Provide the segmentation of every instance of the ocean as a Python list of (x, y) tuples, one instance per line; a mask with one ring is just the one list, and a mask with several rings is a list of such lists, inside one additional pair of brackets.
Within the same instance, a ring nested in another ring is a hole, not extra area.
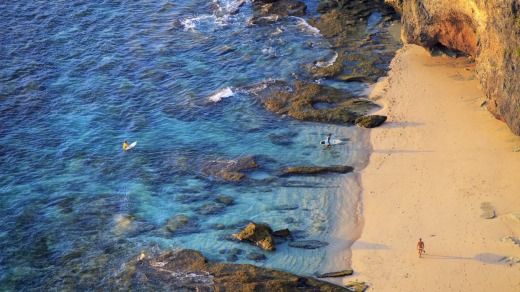
[[(154, 256), (166, 251), (185, 248), (199, 250), (210, 260), (253, 264), (304, 275), (313, 275), (325, 267), (337, 250), (346, 250), (358, 238), (362, 227), (361, 172), (368, 162), (371, 150), (368, 131), (357, 127), (300, 121), (268, 112), (250, 92), (251, 86), (275, 80), (290, 82), (301, 80), (330, 85), (360, 95), (369, 88), (369, 84), (312, 78), (305, 68), (310, 65), (327, 67), (338, 57), (332, 44), (307, 22), (309, 17), (317, 15), (317, 1), (306, 1), (308, 14), (303, 17), (287, 17), (268, 24), (252, 24), (253, 5), (249, 2), (231, 0), (195, 1), (35, 1), (19, 0), (0, 3), (0, 22), (3, 28), (0, 38), (0, 194), (0, 286), (2, 290), (95, 289), (115, 286), (126, 275), (127, 263), (142, 254)], [(239, 232), (250, 221), (267, 223), (275, 230), (289, 228), (297, 239), (326, 241), (327, 246), (315, 249), (292, 248), (285, 242), (278, 243), (276, 252), (266, 252), (253, 245), (232, 240), (229, 235)], [(261, 167), (246, 172), (248, 179), (240, 182), (224, 181), (204, 171), (204, 165), (215, 162), (233, 163), (244, 157), (253, 157)], [(307, 166), (351, 165), (357, 170), (351, 173), (310, 176), (280, 177), (277, 172), (285, 166)], [(343, 142), (327, 150), (320, 143), (328, 133)], [(126, 152), (121, 148), (124, 140), (137, 142), (136, 147)], [(249, 253), (263, 253), (267, 259), (259, 261), (247, 259)], [(346, 231), (339, 239), (334, 231), (339, 229)], [(381, 22), (381, 15), (375, 15), (372, 21)]]

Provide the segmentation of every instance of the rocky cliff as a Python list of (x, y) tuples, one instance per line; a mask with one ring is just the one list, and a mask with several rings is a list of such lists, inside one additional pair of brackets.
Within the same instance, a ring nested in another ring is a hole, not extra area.
[(402, 14), (402, 38), (405, 42), (419, 45), (429, 48), (439, 44), (449, 48), (458, 50), (474, 57), (477, 62), (477, 74), (487, 98), (488, 110), (497, 118), (507, 123), (513, 133), (520, 136), (520, 12), (520, 0), (385, 0)]

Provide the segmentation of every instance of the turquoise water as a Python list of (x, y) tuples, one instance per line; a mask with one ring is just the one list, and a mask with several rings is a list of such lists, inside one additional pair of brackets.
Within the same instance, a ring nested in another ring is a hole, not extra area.
[[(325, 265), (336, 247), (347, 248), (358, 235), (360, 188), (358, 174), (278, 178), (275, 170), (292, 165), (351, 165), (360, 171), (366, 163), (370, 149), (365, 132), (355, 128), (296, 121), (267, 113), (244, 87), (270, 80), (312, 80), (302, 68), (317, 61), (325, 62), (334, 56), (330, 44), (301, 18), (290, 17), (270, 25), (250, 25), (251, 4), (246, 3), (237, 14), (229, 13), (238, 7), (239, 1), (106, 1), (21, 1), (0, 3), (0, 22), (2, 26), (0, 58), (0, 220), (0, 286), (5, 290), (71, 289), (98, 289), (102, 287), (117, 287), (117, 279), (124, 277), (127, 264), (142, 252), (150, 256), (172, 249), (194, 248), (213, 260), (228, 261), (229, 249), (238, 248), (245, 251), (235, 260), (307, 275), (313, 274)], [(312, 239), (330, 242), (330, 247), (313, 250), (294, 249), (282, 242), (275, 253), (264, 252), (249, 244), (230, 241), (227, 237), (244, 227), (249, 220), (267, 222), (275, 229), (287, 228), (297, 231), (301, 239)], [(253, 179), (240, 183), (227, 183), (205, 174), (200, 170), (207, 161), (231, 160), (254, 156), (262, 168), (247, 174)], [(192, 228), (185, 232), (166, 234), (160, 231), (168, 219), (182, 214), (190, 218)], [(345, 143), (325, 151), (319, 143), (328, 132)], [(348, 238), (332, 238), (329, 233), (340, 225), (354, 230)], [(256, 263), (245, 258), (248, 252), (265, 253), (267, 260)], [(230, 196), (235, 203), (229, 206), (214, 203), (218, 195)], [(120, 150), (124, 140), (138, 141), (135, 148), (127, 152)], [(201, 211), (208, 203), (220, 208), (211, 214)], [(307, 1), (311, 12), (314, 1)]]

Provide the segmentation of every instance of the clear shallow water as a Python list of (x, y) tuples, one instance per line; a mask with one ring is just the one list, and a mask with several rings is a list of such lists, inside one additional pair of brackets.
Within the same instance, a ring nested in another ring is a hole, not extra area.
[[(75, 287), (94, 289), (111, 285), (125, 275), (125, 264), (141, 253), (156, 254), (170, 249), (189, 248), (200, 250), (208, 258), (225, 261), (231, 248), (244, 250), (238, 261), (309, 275), (318, 271), (333, 254), (333, 247), (304, 251), (280, 244), (276, 253), (265, 253), (269, 260), (254, 263), (244, 257), (249, 252), (262, 252), (255, 246), (226, 240), (226, 236), (239, 231), (250, 220), (267, 222), (275, 229), (300, 230), (301, 239), (334, 240), (328, 233), (341, 224), (351, 224), (352, 234), (339, 240), (346, 248), (357, 235), (359, 190), (357, 174), (276, 179), (276, 169), (296, 165), (352, 165), (359, 169), (364, 168), (369, 150), (364, 132), (354, 128), (300, 122), (267, 113), (242, 87), (266, 80), (309, 79), (302, 66), (335, 57), (327, 41), (301, 19), (292, 17), (271, 25), (250, 25), (251, 7), (246, 3), (236, 15), (228, 13), (238, 7), (238, 0), (180, 2), (161, 1), (145, 3), (130, 1), (50, 1), (15, 1), (0, 4), (0, 22), (5, 29), (0, 38), (0, 195), (0, 247), (0, 286), (6, 289), (27, 290), (53, 287), (60, 289)], [(201, 165), (210, 160), (230, 160), (254, 155), (263, 168), (248, 174), (256, 180), (271, 179), (266, 182), (224, 183), (200, 173)], [(189, 216), (198, 232), (165, 236), (159, 231), (168, 219), (181, 214)], [(231, 197), (236, 202), (214, 214), (202, 215), (201, 207), (214, 201), (219, 194)], [(329, 132), (346, 142), (327, 151), (318, 143)], [(124, 154), (121, 148), (124, 139), (138, 142), (137, 147)], [(347, 219), (348, 223), (335, 221), (340, 215)], [(225, 229), (215, 228), (215, 224), (223, 224)]]

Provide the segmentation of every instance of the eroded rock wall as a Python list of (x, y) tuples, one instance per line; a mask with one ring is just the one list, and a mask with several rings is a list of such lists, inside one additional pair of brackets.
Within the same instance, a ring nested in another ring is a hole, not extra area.
[(507, 123), (513, 133), (520, 136), (520, 13), (520, 0), (385, 0), (401, 13), (403, 26), (402, 33), (403, 41), (425, 47), (432, 47), (438, 44), (467, 53), (475, 58), (477, 62), (477, 74), (487, 98), (488, 110), (497, 118)]

